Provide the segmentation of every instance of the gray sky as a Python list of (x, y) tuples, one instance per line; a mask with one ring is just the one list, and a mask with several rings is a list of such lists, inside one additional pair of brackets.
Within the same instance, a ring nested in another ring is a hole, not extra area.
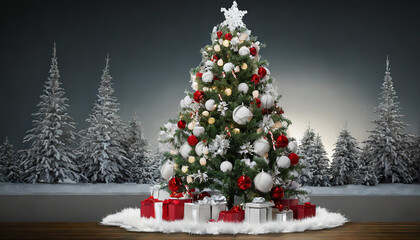
[[(31, 113), (35, 112), (48, 73), (53, 42), (57, 42), (57, 50), (61, 80), (70, 100), (70, 113), (78, 124), (78, 130), (87, 126), (85, 121), (96, 98), (97, 89), (107, 53), (111, 56), (111, 72), (121, 107), (121, 116), (126, 123), (135, 111), (144, 123), (145, 134), (154, 149), (160, 126), (177, 113), (179, 100), (184, 96), (184, 90), (190, 90), (189, 70), (198, 65), (201, 59), (199, 49), (210, 43), (210, 33), (213, 26), (224, 20), (220, 7), (230, 8), (232, 1), (169, 1), (11, 1), (0, 1), (0, 32), (0, 137), (8, 136), (17, 148), (21, 148), (25, 131), (31, 128)], [(420, 121), (418, 68), (420, 61), (420, 5), (418, 1), (320, 1), (257, 1), (239, 0), (238, 7), (249, 11), (244, 18), (245, 25), (268, 46), (260, 52), (270, 63), (270, 70), (283, 97), (281, 103), (287, 117), (294, 123), (290, 129), (293, 136), (300, 138), (309, 121), (314, 129), (321, 134), (327, 150), (331, 153), (337, 135), (347, 120), (349, 129), (359, 141), (366, 139), (368, 129), (372, 127), (370, 121), (376, 117), (372, 110), (377, 104), (384, 73), (386, 54), (390, 55), (392, 76), (406, 122), (411, 125), (408, 130), (414, 134)]]

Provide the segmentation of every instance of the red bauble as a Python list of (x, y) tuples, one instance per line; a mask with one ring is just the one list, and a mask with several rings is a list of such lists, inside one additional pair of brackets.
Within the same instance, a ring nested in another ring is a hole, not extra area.
[(192, 135), (190, 136), (189, 136), (187, 140), (188, 142), (191, 146), (195, 146), (198, 142), (198, 138), (197, 140), (196, 136)]
[(217, 37), (220, 38), (222, 37), (223, 33), (222, 31), (218, 31), (217, 33)]
[(253, 56), (257, 55), (257, 51), (255, 47), (253, 47), (248, 50), (250, 50), (250, 54)]
[(177, 126), (178, 124), (178, 128), (183, 129), (186, 127), (186, 122), (184, 120), (180, 120), (179, 122), (178, 120)]
[(194, 92), (193, 96), (194, 100), (198, 103), (204, 98), (204, 92), (202, 91), (198, 91)]
[(168, 183), (168, 187), (171, 192), (177, 192), (179, 189), (182, 183), (180, 178), (174, 177), (170, 179)]
[(287, 146), (289, 142), (288, 138), (286, 136), (282, 135), (281, 135), (277, 138), (276, 143), (276, 147), (279, 148), (283, 148), (287, 147)]
[(197, 71), (196, 78), (201, 78), (203, 74), (204, 73), (198, 72)]
[(258, 70), (258, 74), (260, 78), (262, 78), (266, 76), (267, 72), (265, 68), (264, 67), (260, 67)]
[(272, 200), (276, 201), (274, 202), (279, 202), (284, 196), (284, 191), (279, 185), (278, 187), (274, 187), (271, 191), (271, 196)]
[(255, 83), (253, 84), (258, 84), (260, 80), (260, 77), (256, 74), (254, 74), (251, 78), (251, 82)]
[(242, 190), (246, 190), (250, 188), (251, 186), (251, 180), (248, 176), (244, 175), (242, 175), (242, 176), (238, 178), (237, 183), (238, 187)]
[(228, 34), (225, 34), (225, 39), (230, 41), (232, 39), (232, 35), (230, 33), (226, 33)]
[(299, 159), (298, 155), (297, 155), (294, 153), (290, 153), (288, 156), (289, 160), (290, 158), (291, 165), (297, 165), (299, 161)]

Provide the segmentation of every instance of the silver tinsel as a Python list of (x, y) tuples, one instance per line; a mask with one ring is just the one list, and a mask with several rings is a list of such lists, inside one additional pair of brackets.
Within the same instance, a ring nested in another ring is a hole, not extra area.
[(221, 101), (218, 106), (218, 111), (221, 112), (221, 115), (224, 116), (226, 115), (226, 110), (228, 110), (227, 105), (228, 105), (225, 101)]
[(265, 115), (263, 118), (263, 119), (259, 124), (258, 126), (266, 133), (268, 133), (272, 127), (273, 125), (274, 127), (274, 122), (271, 117), (270, 115)]
[(253, 144), (252, 146), (250, 142), (247, 142), (239, 148), (242, 149), (238, 152), (241, 154), (245, 154), (244, 155), (249, 153), (250, 155), (253, 151)]
[(213, 157), (217, 156), (218, 155), (223, 156), (229, 148), (230, 142), (226, 137), (225, 135), (216, 135), (216, 137), (211, 143), (209, 146), (209, 152), (213, 153)]

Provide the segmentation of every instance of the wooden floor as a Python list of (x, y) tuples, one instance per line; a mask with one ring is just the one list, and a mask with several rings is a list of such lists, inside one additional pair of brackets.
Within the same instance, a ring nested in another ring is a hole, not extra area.
[(378, 239), (382, 240), (387, 239), (420, 239), (420, 223), (355, 223), (353, 222), (334, 229), (313, 231), (308, 231), (301, 233), (273, 234), (263, 235), (207, 235), (203, 236), (177, 233), (170, 234), (154, 233), (144, 233), (128, 232), (121, 228), (105, 226), (101, 226), (96, 223), (0, 223), (0, 239), (181, 239), (222, 239), (240, 239), (336, 239)]

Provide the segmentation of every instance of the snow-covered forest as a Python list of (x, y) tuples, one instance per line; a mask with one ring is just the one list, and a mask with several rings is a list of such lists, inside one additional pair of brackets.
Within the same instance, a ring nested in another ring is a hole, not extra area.
[[(0, 181), (20, 183), (108, 183), (112, 182), (155, 183), (161, 180), (159, 168), (166, 160), (162, 151), (151, 152), (147, 140), (143, 135), (143, 129), (138, 116), (134, 113), (132, 118), (126, 125), (119, 116), (119, 104), (114, 92), (110, 70), (110, 61), (108, 56), (100, 79), (97, 97), (90, 114), (87, 118), (88, 128), (79, 130), (66, 110), (69, 106), (64, 89), (61, 83), (55, 46), (54, 46), (49, 73), (37, 112), (33, 114), (33, 128), (29, 130), (23, 140), (30, 147), (16, 151), (6, 136), (0, 147)], [(372, 121), (373, 126), (368, 139), (359, 142), (352, 136), (347, 124), (340, 132), (336, 142), (332, 159), (328, 158), (320, 136), (310, 125), (301, 138), (298, 153), (301, 162), (304, 166), (299, 177), (300, 184), (307, 186), (324, 186), (354, 184), (373, 185), (380, 183), (411, 183), (419, 181), (420, 165), (420, 130), (416, 137), (405, 132), (406, 124), (402, 121), (402, 117), (391, 77), (389, 61), (387, 58), (386, 70), (378, 107), (374, 109), (378, 118)], [(161, 144), (157, 149), (166, 150)]]

